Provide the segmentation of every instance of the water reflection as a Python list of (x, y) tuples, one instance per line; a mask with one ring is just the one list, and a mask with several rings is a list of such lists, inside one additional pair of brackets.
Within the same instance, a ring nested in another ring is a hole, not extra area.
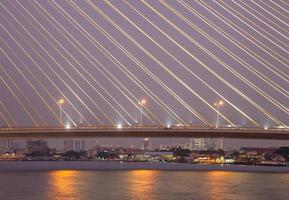
[(229, 195), (230, 197), (231, 191), (229, 191), (229, 184), (230, 180), (232, 177), (232, 172), (220, 171), (212, 171), (207, 173), (206, 180), (203, 181), (208, 184), (207, 186), (208, 192), (207, 190), (208, 199), (221, 199), (228, 198)]
[(187, 199), (230, 200), (259, 199), (288, 199), (289, 193), (288, 186), (289, 174), (273, 174), (230, 172), (215, 171), (207, 172), (179, 171), (131, 170), (133, 171), (82, 171), (60, 170), (58, 171), (28, 172), (18, 172), (0, 173), (0, 199), (23, 200), (43, 199), (56, 200), (92, 200), (115, 199), (139, 199), (160, 200), (164, 199), (169, 200)]
[(128, 181), (129, 180), (127, 189), (130, 189), (129, 193), (130, 199), (154, 199), (154, 194), (156, 193), (157, 189), (157, 182), (158, 176), (160, 172), (159, 171), (147, 170), (132, 170), (134, 171), (129, 171), (128, 175), (129, 177)]
[(50, 171), (48, 174), (48, 179), (50, 187), (49, 190), (49, 199), (58, 200), (64, 200), (68, 199), (75, 200), (81, 199), (79, 197), (79, 193), (77, 185), (77, 177), (79, 177), (79, 171), (69, 170), (58, 170), (56, 171)]

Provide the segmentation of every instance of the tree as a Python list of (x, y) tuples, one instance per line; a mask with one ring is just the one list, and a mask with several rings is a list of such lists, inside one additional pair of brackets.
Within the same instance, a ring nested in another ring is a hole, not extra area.
[(106, 151), (100, 151), (102, 152), (98, 152), (96, 155), (97, 159), (98, 158), (108, 159), (111, 158), (111, 153)]
[(190, 155), (191, 153), (192, 152), (188, 149), (183, 149), (181, 147), (175, 148), (171, 149), (171, 150), (174, 154), (176, 156), (181, 156), (185, 157)]
[(221, 156), (225, 156), (225, 151), (222, 149), (218, 149), (217, 152), (217, 154)]
[(234, 151), (231, 155), (231, 156), (236, 157), (238, 157), (240, 154), (240, 152), (236, 150), (234, 150)]
[(64, 153), (64, 156), (72, 159), (79, 159), (81, 156), (80, 152), (70, 151), (68, 151)]
[(277, 149), (276, 152), (278, 154), (279, 154), (284, 157), (287, 161), (288, 163), (289, 159), (289, 147), (281, 147)]

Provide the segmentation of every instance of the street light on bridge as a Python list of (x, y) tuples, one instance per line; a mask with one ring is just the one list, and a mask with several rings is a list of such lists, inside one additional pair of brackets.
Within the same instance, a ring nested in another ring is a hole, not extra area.
[[(140, 125), (142, 128), (143, 124), (143, 115), (142, 117), (143, 113), (143, 108), (146, 103), (146, 101), (147, 100), (143, 99), (137, 103), (140, 105), (141, 114), (140, 117)], [(148, 150), (149, 146), (149, 138), (144, 138), (144, 150)]]
[(140, 105), (140, 112), (141, 110), (140, 117), (140, 122), (141, 128), (143, 125), (143, 121), (142, 123), (143, 119), (143, 115), (142, 117), (143, 113), (143, 107), (146, 103), (146, 101), (147, 100), (143, 99), (137, 103)]
[(60, 125), (62, 126), (63, 125), (62, 114), (62, 106), (65, 102), (66, 101), (62, 98), (60, 99), (59, 99), (57, 103), (59, 107), (59, 117)]
[(221, 99), (220, 101), (214, 103), (214, 106), (218, 107), (217, 108), (217, 115), (216, 124), (216, 128), (220, 127), (219, 126), (219, 119), (220, 111), (220, 107), (224, 105), (224, 103)]

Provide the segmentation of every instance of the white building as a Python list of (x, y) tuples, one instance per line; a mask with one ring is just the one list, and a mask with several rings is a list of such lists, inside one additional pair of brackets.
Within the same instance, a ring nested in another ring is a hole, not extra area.
[(204, 146), (206, 150), (219, 149), (223, 149), (223, 138), (206, 138), (204, 139), (205, 145), (206, 146)]
[(190, 140), (191, 146), (191, 150), (204, 150), (205, 148), (205, 138), (193, 138)]

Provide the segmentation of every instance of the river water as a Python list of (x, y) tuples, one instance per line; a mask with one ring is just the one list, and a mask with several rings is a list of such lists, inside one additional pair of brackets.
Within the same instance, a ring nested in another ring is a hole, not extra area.
[(154, 170), (150, 169), (144, 170), (48, 170), (6, 170), (0, 170), (0, 199), (5, 200), (99, 200), (97, 199), (110, 200), (126, 199), (137, 200), (145, 199), (152, 200), (171, 200), (194, 199), (199, 200), (203, 199), (222, 200), (220, 199), (228, 200), (232, 199), (237, 200), (254, 200), (258, 199), (279, 200), (289, 200), (289, 173), (266, 173), (227, 171), (196, 171), (188, 170), (184, 171), (180, 170)]

